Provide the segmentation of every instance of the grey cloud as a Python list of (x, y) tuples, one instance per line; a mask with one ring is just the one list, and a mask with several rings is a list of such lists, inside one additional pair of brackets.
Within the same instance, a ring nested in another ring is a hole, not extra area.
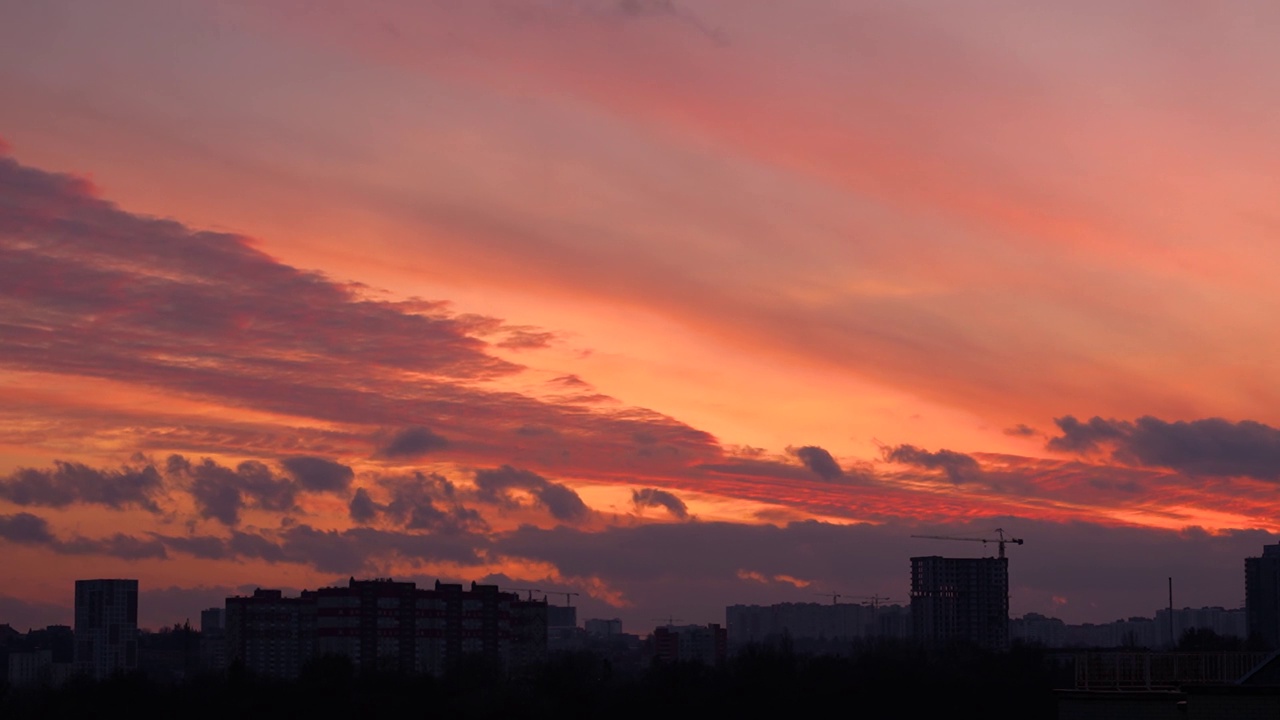
[(638, 507), (663, 507), (673, 516), (680, 519), (688, 519), (688, 512), (686, 504), (674, 494), (664, 490), (653, 488), (645, 488), (632, 491), (633, 503)]
[(46, 545), (54, 543), (55, 539), (46, 521), (42, 518), (29, 513), (18, 513), (13, 515), (0, 515), (0, 538), (17, 544), (34, 545)]
[(555, 332), (533, 330), (525, 328), (512, 328), (507, 330), (507, 336), (496, 344), (500, 347), (513, 350), (538, 349), (547, 347), (556, 337)]
[(48, 547), (58, 553), (76, 555), (105, 555), (130, 560), (146, 558), (162, 558), (166, 556), (164, 545), (155, 539), (145, 540), (118, 533), (107, 538), (97, 539), (74, 537), (68, 540), (61, 540), (54, 535), (45, 519), (29, 513), (19, 513), (12, 515), (0, 515), (0, 538), (16, 544)]
[(563, 521), (572, 522), (585, 518), (589, 513), (589, 509), (575, 491), (563, 485), (555, 483), (548, 483), (544, 486), (533, 490), (535, 495), (548, 510), (554, 518)]
[(230, 527), (238, 524), (242, 510), (250, 507), (273, 511), (288, 511), (295, 508), (299, 486), (292, 480), (274, 475), (266, 465), (255, 461), (242, 462), (234, 470), (207, 458), (194, 465), (182, 458), (170, 458), (168, 466), (190, 475), (192, 481), (190, 490), (202, 517), (217, 520)]
[(259, 535), (235, 531), (227, 542), (228, 550), (236, 555), (249, 558), (259, 559), (271, 562), (281, 562), (288, 559), (285, 553), (278, 545)]
[[(0, 158), (0, 254), (6, 273), (0, 288), (5, 324), (0, 366), (126, 383), (142, 383), (158, 391), (200, 395), (228, 405), (343, 424), (410, 430), (380, 438), (388, 457), (406, 457), (444, 447), (445, 437), (413, 427), (425, 418), (448, 418), (451, 433), (467, 440), (470, 455), (508, 453), (512, 462), (598, 468), (597, 458), (630, 453), (646, 470), (682, 465), (686, 459), (713, 459), (719, 453), (715, 438), (671, 418), (632, 407), (582, 407), (580, 401), (548, 400), (480, 386), (476, 381), (517, 374), (521, 366), (492, 355), (483, 335), (511, 330), (499, 320), (454, 315), (444, 302), (382, 302), (365, 288), (279, 263), (242, 236), (195, 230), (181, 224), (129, 213), (98, 197), (91, 186), (79, 178), (26, 167), (6, 155)], [(662, 452), (636, 456), (631, 436), (642, 429), (665, 439)], [(240, 505), (231, 497), (217, 497), (206, 511), (230, 523), (240, 514)], [(517, 428), (547, 428), (548, 434), (540, 443), (511, 447)], [(246, 453), (262, 451), (238, 429), (223, 427)], [(214, 436), (189, 447), (234, 450)], [(85, 323), (89, 316), (112, 317), (112, 323)], [(195, 353), (201, 363), (185, 361)]]
[(885, 448), (884, 457), (888, 461), (930, 469), (941, 469), (953, 483), (958, 484), (983, 478), (981, 466), (974, 458), (966, 454), (944, 449), (934, 452), (930, 452), (909, 444), (905, 444), (892, 448)]
[(589, 509), (575, 491), (561, 484), (555, 483), (532, 472), (507, 465), (494, 469), (476, 471), (475, 478), (479, 498), (483, 501), (513, 508), (519, 504), (509, 495), (509, 490), (520, 489), (530, 492), (556, 519), (564, 521), (575, 521), (583, 519), (589, 514)]
[(239, 489), (234, 484), (221, 482), (206, 476), (197, 479), (191, 488), (191, 492), (201, 516), (207, 519), (215, 519), (229, 526), (239, 524), (240, 512), (245, 505)]
[(341, 463), (321, 458), (306, 456), (286, 458), (281, 463), (286, 470), (292, 474), (305, 490), (312, 492), (347, 492), (354, 477), (353, 469)]
[(1121, 438), (1124, 434), (1123, 423), (1108, 421), (1096, 416), (1086, 423), (1082, 423), (1073, 416), (1065, 416), (1054, 420), (1062, 432), (1061, 436), (1048, 439), (1047, 445), (1048, 449), (1070, 452), (1091, 452), (1097, 449), (1100, 442), (1107, 442)]
[(224, 559), (227, 554), (227, 544), (223, 539), (212, 536), (184, 536), (176, 537), (166, 536), (156, 533), (151, 533), (152, 537), (161, 542), (168, 548), (174, 551), (203, 559)]
[(417, 457), (432, 451), (448, 447), (449, 441), (445, 438), (424, 427), (418, 426), (404, 429), (395, 434), (388, 444), (377, 453), (381, 457), (392, 459)]
[(343, 531), (315, 529), (307, 525), (298, 525), (281, 533), (279, 548), (288, 561), (306, 563), (320, 571), (346, 574), (360, 572), (369, 569), (375, 561), (381, 561), (392, 555), (411, 560), (424, 561), (444, 561), (467, 564), (480, 562), (479, 550), (488, 543), (482, 536), (466, 534), (448, 535), (430, 535), (386, 531), (369, 528), (355, 528)]
[(1094, 417), (1084, 424), (1070, 415), (1054, 420), (1063, 434), (1048, 440), (1047, 448), (1061, 451), (1091, 453), (1109, 446), (1113, 459), (1126, 464), (1165, 468), (1194, 475), (1221, 476), (1241, 476), (1264, 480), (1280, 480), (1280, 430), (1262, 423), (1247, 420), (1234, 422), (1219, 418), (1169, 422), (1150, 416), (1141, 417), (1132, 422)]
[(377, 504), (365, 488), (358, 491), (349, 508), (353, 519), (364, 524), (370, 523), (380, 514), (405, 528), (453, 533), (485, 529), (487, 525), (476, 510), (464, 506), (459, 500), (455, 485), (440, 474), (416, 472), (406, 476), (390, 476), (379, 478), (377, 483), (390, 498), (386, 504)]
[(1025, 424), (1021, 423), (1004, 429), (1002, 432), (1006, 435), (1018, 437), (1032, 437), (1040, 434), (1039, 431)]
[(163, 542), (154, 538), (147, 540), (119, 533), (106, 538), (94, 539), (79, 537), (57, 544), (57, 551), (66, 554), (103, 555), (128, 560), (151, 559), (162, 559), (168, 556)]
[(818, 446), (804, 446), (790, 451), (810, 470), (824, 480), (829, 481), (835, 481), (844, 478), (844, 472), (829, 452)]
[(0, 480), (0, 497), (14, 504), (24, 506), (64, 507), (74, 503), (95, 504), (117, 509), (136, 507), (155, 513), (161, 512), (155, 498), (163, 492), (163, 479), (154, 466), (148, 464), (137, 467), (124, 467), (117, 469), (95, 469), (81, 463), (56, 460), (53, 469), (45, 470), (22, 468)]
[(350, 518), (355, 522), (365, 524), (372, 522), (377, 518), (380, 508), (372, 499), (366, 489), (362, 487), (356, 490), (348, 506)]

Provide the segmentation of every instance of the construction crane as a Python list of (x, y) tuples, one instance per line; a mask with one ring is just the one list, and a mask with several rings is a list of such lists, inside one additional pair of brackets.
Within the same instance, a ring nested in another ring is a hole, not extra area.
[(666, 618), (656, 618), (652, 621), (659, 622), (665, 620), (667, 621), (667, 627), (673, 627), (675, 623), (683, 620), (680, 618), (676, 618), (673, 616)]
[(831, 597), (833, 605), (838, 603), (838, 598), (845, 596), (838, 593), (816, 593), (816, 595), (827, 597)]
[(527, 601), (532, 601), (532, 594), (535, 592), (543, 592), (539, 589), (517, 588), (506, 588), (506, 592), (513, 592), (518, 594), (520, 592), (527, 592)]
[(581, 595), (577, 592), (551, 592), (548, 594), (558, 595), (562, 595), (566, 597), (566, 606), (572, 607), (572, 602), (571, 597)]
[(854, 599), (867, 600), (872, 600), (873, 609), (878, 607), (879, 602), (886, 602), (893, 601), (892, 599), (886, 596), (881, 596), (875, 594), (868, 596), (846, 596)]
[(997, 528), (994, 532), (997, 534), (998, 538), (961, 537), (926, 535), (911, 535), (915, 538), (962, 541), (974, 541), (981, 542), (985, 545), (990, 542), (998, 543), (998, 558), (1006, 558), (1005, 551), (1006, 544), (1015, 544), (1020, 545), (1024, 544), (1024, 540), (1018, 538), (1006, 537), (1005, 531), (1001, 528)]

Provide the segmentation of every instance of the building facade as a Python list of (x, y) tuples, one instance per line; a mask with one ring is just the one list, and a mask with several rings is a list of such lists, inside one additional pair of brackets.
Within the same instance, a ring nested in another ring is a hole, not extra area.
[(1246, 623), (1248, 636), (1256, 639), (1273, 649), (1280, 649), (1280, 544), (1264, 545), (1262, 556), (1245, 558), (1245, 577)]
[(316, 606), (316, 649), (319, 655), (340, 655), (349, 658), (356, 667), (364, 671), (377, 670), (410, 673), (416, 670), (416, 635), (418, 610), (415, 584), (411, 582), (397, 582), (387, 579), (357, 581), (351, 578), (347, 587), (319, 588), (314, 594)]
[(77, 580), (75, 584), (75, 671), (102, 680), (117, 673), (136, 671), (138, 664), (138, 581), (131, 579), (96, 579), (92, 580)]
[(361, 671), (438, 674), (464, 659), (477, 660), (507, 669), (544, 659), (547, 645), (547, 602), (521, 601), (516, 594), (501, 592), (497, 586), (472, 583), (469, 590), (458, 584), (436, 583), (433, 589), (420, 589), (412, 582), (397, 582), (389, 579), (359, 580), (351, 578), (347, 585), (303, 592), (299, 598), (284, 598), (278, 590), (257, 590), (251, 598), (227, 598), (226, 615), (227, 658), (256, 673), (276, 677), (296, 677), (307, 662), (322, 655), (347, 657)]
[(1008, 562), (1006, 558), (946, 558), (938, 556), (912, 557), (911, 614), (913, 634), (917, 639), (934, 646), (956, 643), (971, 643), (984, 648), (998, 650), (1007, 648), (1009, 640), (1008, 593)]
[(277, 678), (295, 678), (315, 654), (316, 603), (313, 594), (305, 592), (299, 597), (284, 597), (280, 590), (256, 589), (252, 595), (227, 598), (225, 604), (225, 657), (229, 667), (241, 667), (255, 674)]

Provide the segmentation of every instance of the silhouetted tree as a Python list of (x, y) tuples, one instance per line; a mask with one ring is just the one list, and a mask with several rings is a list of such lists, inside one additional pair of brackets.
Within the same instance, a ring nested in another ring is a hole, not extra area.
[(1244, 649), (1244, 643), (1240, 638), (1229, 636), (1220, 636), (1213, 629), (1192, 627), (1184, 630), (1176, 648), (1181, 651), (1238, 651)]

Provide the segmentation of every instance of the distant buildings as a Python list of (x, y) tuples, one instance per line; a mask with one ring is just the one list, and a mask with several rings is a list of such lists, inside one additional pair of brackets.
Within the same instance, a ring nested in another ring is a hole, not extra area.
[(581, 649), (585, 643), (587, 633), (577, 624), (577, 608), (572, 606), (565, 606), (547, 605), (547, 619), (548, 651), (564, 651)]
[[(1156, 610), (1154, 622), (1156, 634), (1154, 647), (1173, 647), (1180, 643), (1186, 631), (1194, 629), (1211, 631), (1220, 637), (1246, 639), (1248, 635), (1247, 622), (1247, 611), (1243, 609), (1228, 609), (1220, 607), (1173, 609), (1172, 624), (1169, 618), (1170, 611), (1166, 609)], [(1172, 626), (1172, 637), (1169, 635)]]
[(577, 608), (572, 606), (563, 606), (547, 605), (548, 617), (547, 623), (549, 628), (577, 628)]
[(734, 605), (726, 607), (726, 620), (729, 642), (735, 646), (769, 642), (784, 638), (794, 641), (841, 641), (872, 637), (907, 637), (909, 633), (909, 613), (900, 605), (877, 606), (868, 604), (802, 603), (782, 603), (767, 606), (751, 605)]
[(1008, 562), (1006, 558), (946, 558), (938, 556), (911, 557), (911, 617), (914, 637), (930, 645), (943, 645), (955, 642), (965, 642), (989, 649), (1000, 650), (1009, 646), (1008, 592)]
[(75, 664), (77, 672), (100, 680), (119, 672), (127, 672), (136, 669), (138, 664), (138, 581), (123, 579), (76, 580), (75, 589)]
[(621, 620), (617, 618), (611, 619), (589, 619), (585, 621), (584, 628), (587, 634), (592, 637), (605, 638), (622, 634), (622, 625)]
[(721, 664), (727, 659), (727, 636), (726, 629), (717, 624), (703, 625), (668, 625), (655, 628), (652, 638), (654, 657), (662, 662), (700, 662), (706, 664)]
[(49, 626), (43, 629), (31, 630), (25, 634), (18, 633), (8, 626), (0, 626), (0, 654), (4, 659), (5, 671), (1, 677), (6, 678), (11, 686), (45, 685), (57, 687), (74, 673), (75, 636), (70, 626)]
[(1173, 640), (1170, 636), (1169, 610), (1165, 609), (1156, 610), (1155, 617), (1132, 617), (1107, 623), (1066, 624), (1061, 620), (1034, 613), (1010, 620), (1010, 640), (1038, 643), (1050, 648), (1166, 648), (1177, 644), (1188, 629), (1208, 630), (1223, 638), (1246, 639), (1245, 610), (1216, 607), (1174, 609), (1173, 618)]
[(258, 590), (250, 597), (229, 597), (226, 602), (227, 660), (258, 674), (285, 678), (296, 677), (308, 660), (327, 655), (347, 657), (360, 669), (437, 674), (466, 657), (483, 659), (503, 667), (516, 667), (544, 659), (547, 645), (547, 604), (542, 601), (521, 601), (516, 594), (500, 592), (497, 586), (473, 584), (468, 591), (462, 585), (437, 583), (433, 589), (420, 589), (413, 583), (388, 580), (351, 580), (346, 587), (321, 588), (290, 599), (277, 590)]
[(1280, 544), (1264, 545), (1262, 556), (1245, 558), (1245, 594), (1248, 634), (1274, 649), (1280, 649)]

